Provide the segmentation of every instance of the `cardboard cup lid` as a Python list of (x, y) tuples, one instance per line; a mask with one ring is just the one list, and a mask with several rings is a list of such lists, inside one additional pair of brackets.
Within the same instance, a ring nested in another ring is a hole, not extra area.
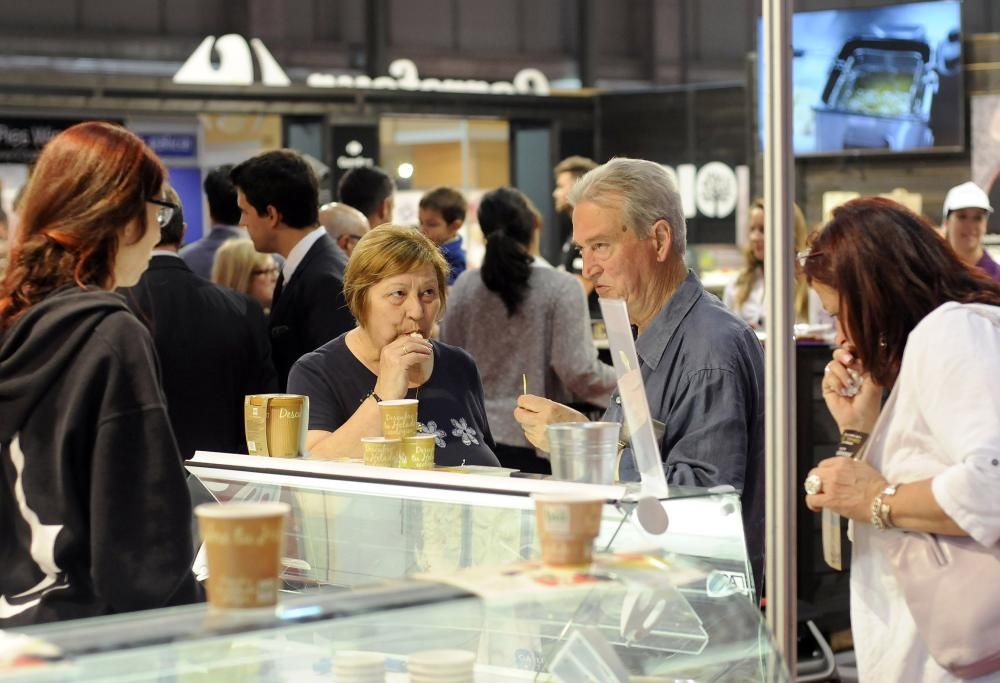
[(289, 504), (277, 501), (267, 502), (212, 503), (206, 503), (196, 506), (194, 510), (196, 516), (217, 519), (260, 518), (288, 515), (291, 509)]
[(262, 406), (269, 403), (271, 406), (282, 407), (299, 407), (306, 397), (304, 395), (284, 394), (259, 394), (257, 395), (250, 395), (245, 398), (251, 405)]

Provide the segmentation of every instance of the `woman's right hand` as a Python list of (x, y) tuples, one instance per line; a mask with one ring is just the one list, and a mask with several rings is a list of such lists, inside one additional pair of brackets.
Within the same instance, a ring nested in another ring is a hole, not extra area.
[(433, 350), (430, 342), (420, 336), (404, 335), (383, 347), (380, 353), (379, 368), (379, 375), (375, 388), (375, 393), (384, 400), (404, 399), (409, 388), (411, 368), (433, 359)]
[(856, 358), (849, 346), (843, 346), (833, 351), (833, 358), (825, 368), (822, 383), (822, 393), (829, 410), (841, 432), (848, 429), (869, 433), (872, 431), (881, 409), (882, 387), (875, 383), (871, 375), (867, 373), (860, 360)]

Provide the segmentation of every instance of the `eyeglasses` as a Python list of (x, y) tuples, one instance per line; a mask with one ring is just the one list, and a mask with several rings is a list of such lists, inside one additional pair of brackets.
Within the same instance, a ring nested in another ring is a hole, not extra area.
[(796, 254), (796, 260), (800, 268), (804, 268), (808, 259), (819, 256), (822, 252), (815, 252), (811, 249), (806, 249), (801, 251)]
[(279, 271), (278, 265), (277, 267), (276, 265), (268, 268), (257, 269), (253, 269), (251, 272), (253, 276), (266, 275), (276, 277)]
[(177, 204), (164, 200), (152, 198), (145, 200), (157, 206), (156, 219), (158, 224), (161, 229), (166, 227), (170, 222), (174, 216), (175, 212), (180, 208)]

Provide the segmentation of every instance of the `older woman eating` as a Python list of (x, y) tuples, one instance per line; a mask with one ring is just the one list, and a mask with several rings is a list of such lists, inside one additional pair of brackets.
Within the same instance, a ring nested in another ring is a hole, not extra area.
[(309, 396), (310, 414), (307, 448), (315, 458), (361, 457), (361, 438), (381, 435), (379, 401), (410, 398), (418, 399), (418, 431), (436, 435), (435, 465), (499, 465), (487, 420), (481, 379), (471, 356), (462, 350), (427, 338), (446, 305), (448, 267), (436, 246), (418, 231), (408, 227), (385, 225), (366, 234), (356, 245), (344, 276), (344, 295), (358, 326), (298, 360), (289, 373), (288, 391)]

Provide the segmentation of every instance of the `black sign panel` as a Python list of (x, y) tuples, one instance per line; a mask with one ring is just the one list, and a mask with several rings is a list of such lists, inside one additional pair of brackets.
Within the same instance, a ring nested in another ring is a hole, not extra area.
[[(0, 163), (18, 163), (27, 164), (33, 162), (46, 143), (65, 129), (88, 119), (9, 118), (0, 118)], [(121, 125), (122, 121), (110, 121)]]
[(750, 201), (750, 196), (741, 196), (736, 174), (739, 167), (747, 164), (748, 106), (745, 87), (703, 87), (692, 86), (683, 89), (649, 93), (600, 95), (601, 117), (601, 135), (597, 161), (602, 162), (614, 156), (627, 156), (657, 161), (673, 168), (678, 176), (678, 184), (687, 215), (687, 240), (689, 244), (734, 243), (736, 239), (737, 211), (746, 207)]
[(377, 123), (365, 125), (335, 125), (331, 127), (332, 153), (332, 178), (334, 197), (340, 180), (346, 172), (354, 168), (376, 166), (379, 162), (379, 131)]

